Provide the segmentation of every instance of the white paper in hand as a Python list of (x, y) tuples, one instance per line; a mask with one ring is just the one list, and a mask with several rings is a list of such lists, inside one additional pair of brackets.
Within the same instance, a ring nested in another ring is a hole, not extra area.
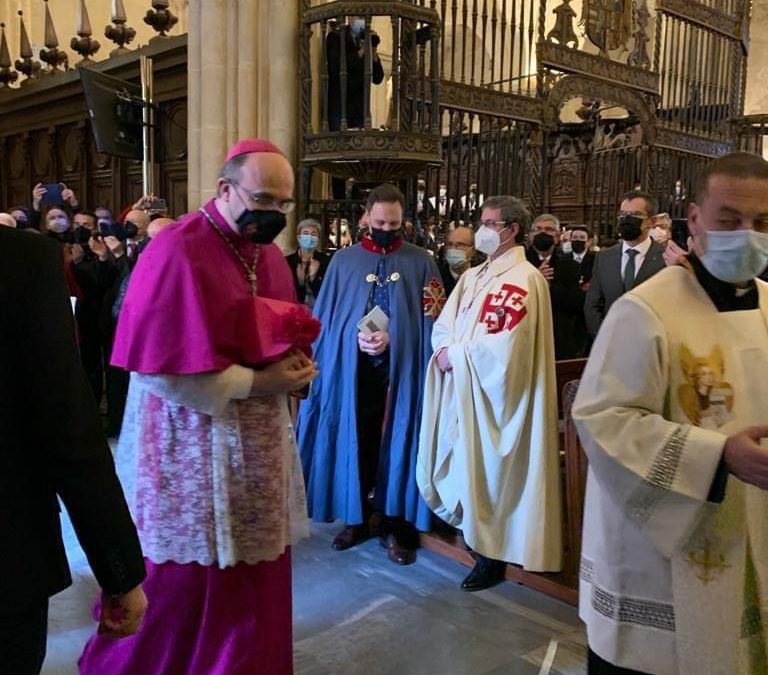
[(368, 336), (380, 331), (384, 332), (388, 330), (389, 319), (383, 310), (378, 306), (376, 306), (358, 322), (357, 326), (360, 332)]

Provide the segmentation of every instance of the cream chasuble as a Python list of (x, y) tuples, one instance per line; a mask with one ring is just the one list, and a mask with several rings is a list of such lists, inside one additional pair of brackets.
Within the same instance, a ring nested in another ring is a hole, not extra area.
[(760, 310), (719, 312), (692, 272), (677, 266), (663, 271), (615, 302), (598, 335), (572, 411), (589, 460), (581, 570), (580, 615), (587, 624), (590, 647), (603, 658), (619, 666), (660, 675), (761, 675), (767, 673), (765, 627), (768, 593), (768, 494), (729, 475), (722, 504), (708, 501), (727, 437), (749, 426), (768, 423), (768, 285), (758, 281)]
[(446, 346), (454, 370), (442, 374), (434, 356), (428, 365), (417, 468), (417, 483), (429, 507), (447, 523), (462, 529), (466, 543), (483, 556), (514, 563), (535, 571), (555, 571), (561, 568), (561, 513), (554, 346), (548, 282), (526, 261), (523, 246), (516, 246), (497, 259), (463, 273), (434, 327), (431, 341), (435, 352)]

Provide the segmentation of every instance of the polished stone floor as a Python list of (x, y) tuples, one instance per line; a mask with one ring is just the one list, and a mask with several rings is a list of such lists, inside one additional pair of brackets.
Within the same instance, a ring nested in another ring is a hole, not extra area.
[[(295, 671), (297, 675), (576, 675), (584, 674), (585, 634), (573, 608), (510, 582), (488, 591), (470, 594), (459, 591), (458, 584), (468, 570), (459, 564), (427, 551), (420, 551), (417, 564), (402, 569), (389, 562), (376, 540), (340, 554), (329, 549), (335, 525), (314, 525), (312, 538), (301, 543), (294, 551), (294, 575)], [(76, 659), (94, 627), (89, 611), (97, 589), (69, 524), (65, 522), (65, 535), (75, 580), (73, 587), (51, 600), (49, 649), (42, 675), (76, 675)]]

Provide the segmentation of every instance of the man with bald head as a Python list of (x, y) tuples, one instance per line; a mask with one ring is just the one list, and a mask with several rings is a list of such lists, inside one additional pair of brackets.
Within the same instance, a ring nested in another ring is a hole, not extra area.
[(454, 288), (460, 276), (469, 269), (479, 264), (483, 261), (478, 255), (474, 246), (474, 231), (468, 227), (461, 225), (452, 229), (448, 234), (444, 248), (442, 259), (438, 263), (446, 294), (448, 296)]
[(156, 218), (150, 221), (147, 227), (146, 235), (150, 240), (157, 236), (158, 233), (170, 225), (174, 224), (174, 219), (166, 217), (159, 217), (161, 218)]
[(17, 228), (17, 223), (15, 219), (11, 214), (7, 213), (0, 213), (0, 226), (3, 226), (13, 228)]
[(123, 223), (127, 237), (126, 252), (128, 258), (132, 258), (139, 254), (141, 250), (140, 244), (147, 237), (147, 229), (150, 222), (150, 215), (147, 211), (138, 209), (132, 209), (125, 216)]
[(290, 545), (307, 533), (306, 505), (286, 395), (304, 388), (316, 375), (315, 365), (295, 349), (267, 365), (259, 358), (262, 334), (255, 318), (256, 298), (296, 302), (290, 269), (273, 240), (286, 225), (285, 214), (293, 208), (294, 171), (281, 150), (267, 140), (247, 139), (229, 150), (217, 181), (217, 196), (158, 235), (138, 258), (119, 317), (111, 363), (132, 373), (117, 457), (118, 470), (125, 476), (127, 497), (137, 523), (149, 573), (145, 589), (151, 606), (139, 635), (127, 645), (94, 635), (80, 662), (80, 675), (133, 675), (288, 674), (292, 673)]

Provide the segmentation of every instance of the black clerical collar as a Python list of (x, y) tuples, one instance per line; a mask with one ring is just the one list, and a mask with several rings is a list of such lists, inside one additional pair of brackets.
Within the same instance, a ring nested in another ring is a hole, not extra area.
[(746, 310), (753, 310), (759, 308), (759, 297), (757, 288), (754, 280), (750, 281), (745, 292), (739, 287), (716, 278), (707, 270), (694, 253), (688, 254), (688, 259), (697, 279), (719, 312)]

